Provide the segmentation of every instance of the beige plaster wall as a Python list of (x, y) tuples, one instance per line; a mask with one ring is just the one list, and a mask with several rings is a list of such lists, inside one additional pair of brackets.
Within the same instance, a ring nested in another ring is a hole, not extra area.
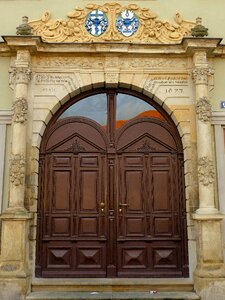
[[(216, 1), (208, 0), (171, 0), (167, 1), (163, 0), (155, 0), (141, 1), (137, 0), (133, 1), (123, 0), (125, 1), (117, 1), (120, 3), (126, 5), (130, 3), (135, 3), (143, 7), (146, 7), (151, 9), (163, 19), (170, 21), (173, 21), (173, 17), (176, 12), (180, 12), (184, 19), (189, 20), (195, 20), (196, 17), (200, 16), (203, 18), (203, 22), (209, 29), (209, 33), (211, 37), (225, 37), (224, 16), (225, 4), (225, 0), (214, 0)], [(53, 18), (65, 18), (67, 13), (72, 10), (77, 6), (84, 7), (86, 4), (91, 2), (101, 4), (108, 2), (116, 2), (114, 1), (101, 1), (97, 0), (89, 1), (68, 0), (64, 1), (60, 0), (29, 0), (25, 1), (19, 0), (0, 0), (0, 21), (1, 35), (12, 35), (16, 33), (16, 28), (21, 22), (21, 17), (26, 15), (31, 19), (39, 19), (44, 11), (48, 10), (53, 13)]]
[(214, 89), (210, 92), (212, 107), (213, 111), (221, 111), (225, 112), (225, 108), (223, 109), (221, 109), (220, 104), (221, 101), (225, 101), (225, 59), (219, 58), (214, 58), (213, 62), (213, 66), (215, 70), (214, 79)]
[(6, 140), (5, 157), (4, 174), (3, 194), (2, 211), (3, 211), (7, 208), (8, 204), (9, 196), (9, 165), (10, 161), (11, 145), (11, 125), (7, 125), (6, 136)]
[[(10, 58), (6, 57), (1, 57), (0, 55), (0, 109), (10, 109), (11, 107), (12, 100), (13, 96), (13, 93), (9, 86), (8, 81), (8, 71), (10, 62)], [(1, 14), (1, 8), (0, 10), (0, 16)], [(2, 28), (1, 26), (0, 24), (0, 28)], [(0, 18), (1, 20), (1, 16)]]

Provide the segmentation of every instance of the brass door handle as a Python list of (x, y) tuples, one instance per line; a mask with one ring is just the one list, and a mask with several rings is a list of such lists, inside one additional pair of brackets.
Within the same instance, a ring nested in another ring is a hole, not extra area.
[(128, 207), (128, 204), (126, 203), (119, 203), (119, 212), (122, 213), (122, 207)]
[(120, 203), (119, 206), (121, 206), (125, 207), (130, 206), (126, 203)]
[(105, 203), (103, 202), (100, 203), (100, 208), (101, 212), (104, 212), (105, 207)]

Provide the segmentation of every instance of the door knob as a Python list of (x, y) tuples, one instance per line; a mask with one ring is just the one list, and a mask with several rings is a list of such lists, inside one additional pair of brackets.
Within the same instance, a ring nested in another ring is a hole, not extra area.
[(105, 204), (106, 203), (102, 202), (100, 204), (100, 208), (101, 212), (104, 212)]

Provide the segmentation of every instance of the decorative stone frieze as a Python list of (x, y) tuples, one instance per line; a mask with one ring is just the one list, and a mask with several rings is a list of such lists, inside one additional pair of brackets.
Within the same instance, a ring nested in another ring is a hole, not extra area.
[(204, 156), (206, 157), (201, 157), (198, 162), (198, 173), (199, 181), (205, 186), (207, 186), (213, 183), (214, 182), (215, 174), (212, 160), (208, 157)]
[(28, 104), (26, 99), (24, 98), (19, 98), (13, 103), (12, 107), (13, 113), (13, 121), (17, 123), (24, 123), (27, 119)]
[(10, 181), (16, 186), (22, 185), (25, 175), (25, 159), (23, 154), (14, 154), (16, 155), (12, 155), (10, 166)]
[(198, 116), (198, 119), (203, 122), (209, 122), (211, 118), (212, 112), (212, 107), (210, 103), (209, 102), (206, 97), (203, 97), (199, 99), (196, 104), (196, 112)]
[(213, 75), (214, 74), (214, 70), (211, 68), (205, 67), (207, 68), (194, 68), (192, 71), (192, 78), (196, 85), (197, 84), (203, 84), (207, 85), (208, 83), (208, 77)]
[(11, 88), (14, 88), (14, 85), (17, 84), (28, 84), (28, 83), (31, 79), (31, 70), (30, 68), (18, 67), (10, 67), (9, 70), (9, 84)]
[[(42, 37), (43, 40), (49, 42), (110, 42), (131, 42), (154, 43), (177, 43), (181, 41), (183, 37), (191, 35), (191, 29), (197, 24), (193, 21), (184, 20), (178, 12), (175, 16), (175, 25), (159, 19), (157, 15), (149, 9), (145, 8), (141, 8), (135, 4), (131, 4), (124, 6), (115, 2), (111, 2), (102, 5), (96, 4), (88, 4), (85, 9), (79, 7), (75, 9), (67, 14), (68, 18), (67, 20), (52, 20), (50, 12), (45, 12), (41, 19), (30, 21), (29, 24), (33, 29), (33, 34)], [(132, 14), (136, 16), (139, 24), (138, 29), (130, 36), (126, 36), (121, 33), (116, 26), (119, 13), (123, 12), (125, 11), (132, 12)], [(97, 12), (101, 12), (109, 22), (106, 29), (102, 30), (101, 34), (90, 34), (87, 28), (87, 16), (92, 12), (96, 12), (95, 19), (100, 20)]]

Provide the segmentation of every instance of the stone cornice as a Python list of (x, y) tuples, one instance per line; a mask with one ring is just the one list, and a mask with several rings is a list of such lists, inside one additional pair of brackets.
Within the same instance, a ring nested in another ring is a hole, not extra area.
[(12, 118), (12, 111), (10, 110), (0, 110), (0, 125), (3, 124), (11, 124)]
[(202, 50), (206, 51), (209, 57), (221, 54), (222, 55), (221, 47), (224, 47), (224, 54), (225, 52), (225, 45), (220, 45), (222, 39), (218, 38), (197, 38), (185, 37), (180, 43), (174, 44), (154, 44), (132, 43), (101, 42), (97, 43), (47, 43), (42, 41), (41, 37), (37, 36), (3, 36), (4, 42), (0, 43), (0, 56), (14, 56), (18, 50), (29, 50), (32, 55), (51, 53), (57, 54), (96, 53), (119, 53), (140, 54), (163, 55), (189, 56), (193, 55), (194, 51)]
[(213, 125), (225, 125), (225, 111), (219, 111), (215, 112), (216, 111), (212, 112), (212, 116), (211, 121)]

